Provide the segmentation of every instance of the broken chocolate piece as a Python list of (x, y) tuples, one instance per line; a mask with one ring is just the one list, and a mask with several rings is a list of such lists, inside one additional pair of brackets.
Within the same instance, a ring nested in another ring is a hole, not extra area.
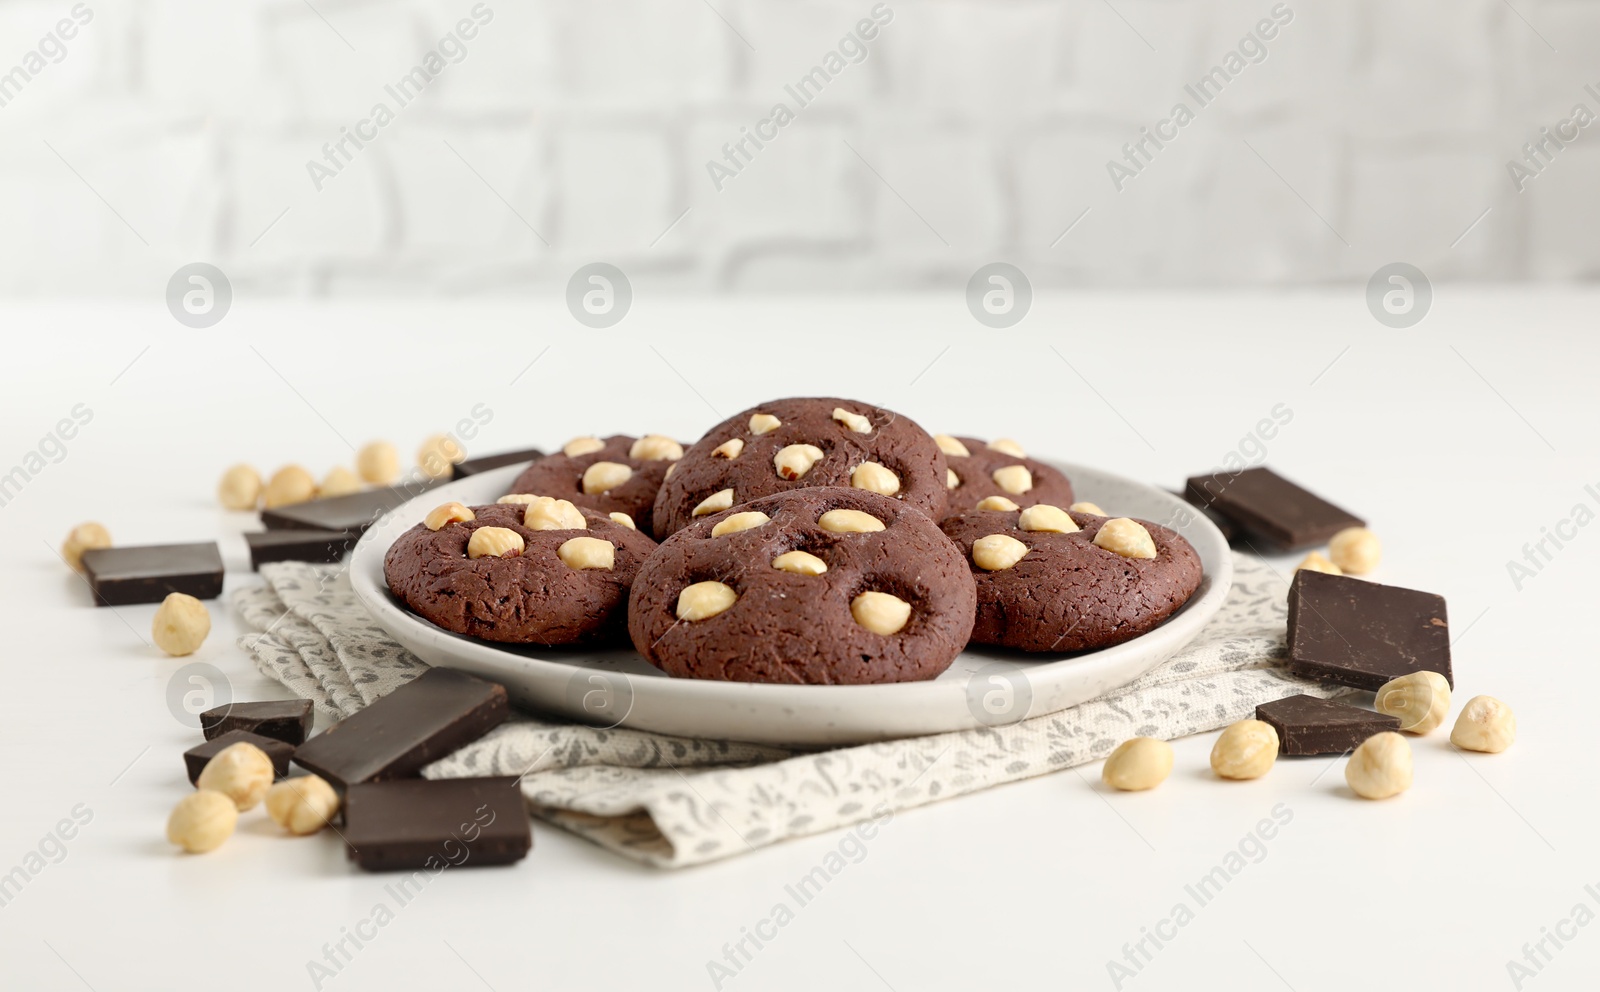
[(210, 740), (235, 730), (242, 730), (295, 745), (303, 743), (309, 733), (313, 719), (313, 703), (309, 700), (291, 700), (229, 703), (200, 713), (201, 728), (206, 738)]
[(1446, 600), (1435, 594), (1303, 569), (1295, 574), (1288, 596), (1288, 667), (1298, 674), (1374, 691), (1390, 680), (1417, 671), (1435, 671), (1453, 684)]
[(517, 779), (509, 776), (431, 780), (419, 779), (353, 784), (344, 796), (344, 834), (349, 859), (368, 871), (423, 870), (509, 864), (523, 859), (532, 847), (531, 827)]
[(509, 704), (505, 687), (451, 669), (433, 668), (301, 745), (296, 753), (295, 762), (321, 776), (341, 791), (354, 783), (413, 777), (423, 766), (484, 735), (509, 717)]
[(199, 599), (215, 599), (221, 594), (224, 574), (223, 562), (215, 542), (181, 544), (115, 547), (85, 551), (80, 559), (97, 605), (110, 606), (160, 602), (170, 593), (184, 593)]
[(1213, 510), (1236, 524), (1249, 537), (1270, 545), (1272, 550), (1290, 551), (1326, 544), (1333, 535), (1349, 527), (1364, 526), (1364, 521), (1264, 467), (1257, 467), (1237, 472), (1221, 472), (1187, 479), (1185, 496), (1195, 505)]
[(295, 749), (290, 743), (241, 730), (234, 730), (213, 738), (184, 752), (184, 758), (189, 779), (192, 784), (197, 783), (200, 773), (211, 758), (227, 747), (240, 742), (253, 744), (267, 754), (273, 765), (275, 778), (280, 779), (288, 775), (289, 765)]
[(262, 524), (270, 530), (296, 529), (303, 530), (344, 531), (358, 538), (380, 518), (400, 505), (437, 484), (430, 479), (401, 486), (377, 488), (347, 495), (292, 504), (262, 511), (260, 517)]
[(1167, 490), (1175, 496), (1183, 500), (1191, 507), (1209, 520), (1221, 533), (1225, 540), (1231, 544), (1236, 540), (1239, 535), (1238, 527), (1228, 519), (1189, 495), (1187, 491)]
[(252, 569), (259, 569), (262, 564), (290, 561), (314, 563), (337, 563), (355, 542), (357, 536), (350, 532), (337, 531), (285, 529), (245, 533), (244, 537), (249, 548)]
[(452, 465), (452, 481), (509, 465), (529, 463), (543, 456), (543, 452), (537, 449), (524, 450), (474, 457)]
[(1256, 708), (1256, 718), (1271, 725), (1277, 733), (1282, 755), (1314, 755), (1349, 752), (1373, 734), (1399, 730), (1400, 721), (1396, 718), (1335, 701), (1299, 694), (1261, 705)]

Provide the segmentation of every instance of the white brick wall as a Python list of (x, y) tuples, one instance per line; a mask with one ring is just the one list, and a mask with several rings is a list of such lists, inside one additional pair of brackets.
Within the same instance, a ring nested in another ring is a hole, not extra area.
[[(356, 123), (474, 7), (464, 0), (86, 0), (94, 18), (0, 113), (0, 292), (10, 295), (158, 295), (176, 265), (200, 259), (222, 266), (242, 293), (299, 295), (545, 292), (589, 260), (621, 264), (638, 284), (666, 289), (957, 288), (977, 265), (1001, 258), (1022, 266), (1039, 286), (1206, 286), (1363, 281), (1380, 263), (1409, 260), (1439, 279), (1591, 279), (1600, 274), (1600, 125), (1518, 194), (1504, 163), (1581, 101), (1599, 115), (1600, 4), (1594, 0), (1288, 0), (1295, 19), (1119, 193), (1105, 169), (1269, 12), (1277, 0), (888, 0), (894, 21), (718, 193), (704, 166), (757, 121), (873, 7), (875, 0), (485, 0), (494, 19), (318, 193), (305, 163)], [(0, 75), (35, 49), (75, 0), (0, 0)], [(1491, 213), (1460, 245), (1451, 244), (1488, 207)], [(1051, 244), (1086, 207), (1091, 211), (1068, 237)]]

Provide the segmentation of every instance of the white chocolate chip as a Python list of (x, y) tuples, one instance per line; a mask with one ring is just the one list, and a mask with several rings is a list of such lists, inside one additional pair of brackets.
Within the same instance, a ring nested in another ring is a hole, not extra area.
[(531, 530), (541, 531), (548, 530), (580, 530), (587, 529), (587, 523), (581, 511), (571, 501), (544, 496), (538, 496), (528, 503), (524, 512), (523, 525)]
[(1027, 457), (1026, 452), (1017, 441), (1007, 438), (1000, 438), (989, 442), (986, 448), (1019, 458)]
[(868, 461), (862, 463), (853, 470), (851, 477), (851, 486), (886, 496), (893, 496), (900, 491), (900, 480), (892, 471), (878, 463)]
[(74, 527), (69, 533), (61, 548), (61, 556), (72, 569), (82, 572), (81, 556), (86, 551), (112, 547), (112, 540), (108, 530), (103, 525), (96, 522), (87, 522)]
[(781, 425), (781, 421), (776, 417), (769, 414), (759, 413), (752, 416), (748, 422), (748, 426), (751, 433), (758, 435), (764, 434), (776, 429)]
[(947, 468), (947, 478), (946, 476), (947, 489), (952, 490), (958, 488), (960, 484), (960, 480), (957, 474), (951, 469)]
[(218, 485), (218, 500), (225, 508), (233, 510), (254, 510), (259, 501), (263, 487), (263, 483), (259, 475), (253, 467), (243, 464), (236, 464), (227, 470)]
[(302, 836), (315, 833), (332, 820), (340, 805), (338, 794), (325, 780), (315, 775), (305, 775), (283, 780), (273, 785), (266, 794), (266, 809), (272, 820), (293, 835)]
[(521, 554), (525, 549), (525, 541), (517, 532), (508, 528), (487, 526), (475, 529), (470, 536), (467, 548), (468, 559), (477, 559), (485, 557), (513, 557)]
[(190, 595), (174, 592), (168, 594), (156, 610), (152, 622), (152, 639), (161, 650), (172, 656), (184, 656), (194, 653), (203, 643), (211, 630), (211, 622), (207, 608), (200, 600)]
[(866, 434), (872, 432), (872, 426), (870, 421), (867, 417), (848, 411), (841, 407), (837, 407), (831, 412), (832, 419), (839, 422), (852, 431), (856, 433)]
[(837, 509), (824, 512), (817, 522), (823, 530), (834, 533), (866, 533), (883, 531), (885, 527), (883, 522), (869, 513), (852, 509)]
[(904, 628), (910, 618), (911, 604), (889, 593), (870, 591), (858, 595), (851, 601), (851, 613), (857, 624), (872, 632), (886, 636), (896, 634)]
[(602, 450), (605, 446), (604, 442), (593, 436), (582, 436), (571, 439), (563, 446), (562, 453), (569, 457), (577, 457)]
[(375, 485), (391, 485), (399, 479), (401, 472), (398, 452), (394, 445), (385, 441), (375, 441), (367, 444), (360, 449), (357, 456), (357, 471), (363, 481)]
[(737, 458), (742, 452), (745, 442), (739, 438), (734, 438), (720, 444), (712, 451), (712, 456), (730, 459)]
[(805, 476), (817, 462), (824, 458), (824, 452), (819, 447), (808, 444), (793, 444), (780, 449), (773, 458), (778, 476), (790, 481), (797, 480)]
[(629, 456), (635, 460), (644, 461), (660, 460), (675, 461), (681, 458), (684, 452), (682, 446), (674, 439), (658, 434), (650, 434), (635, 440), (630, 449)]
[(815, 576), (825, 573), (829, 567), (822, 559), (805, 551), (795, 550), (777, 556), (772, 563), (773, 567), (790, 573), (808, 576)]
[(1211, 766), (1218, 776), (1229, 779), (1244, 780), (1259, 778), (1270, 770), (1278, 755), (1279, 741), (1277, 733), (1271, 725), (1259, 720), (1245, 719), (1237, 722), (1226, 728), (1216, 742), (1210, 756)]
[(1363, 798), (1375, 800), (1389, 798), (1409, 789), (1413, 780), (1413, 761), (1409, 743), (1399, 734), (1389, 730), (1372, 735), (1361, 743), (1352, 753), (1345, 767), (1346, 780), (1351, 789)]
[(1381, 542), (1375, 533), (1364, 527), (1351, 527), (1336, 533), (1329, 542), (1329, 557), (1345, 573), (1353, 575), (1363, 575), (1375, 570), (1381, 559)]
[(1123, 791), (1143, 791), (1156, 787), (1168, 777), (1174, 764), (1174, 751), (1167, 742), (1152, 737), (1136, 737), (1123, 742), (1108, 757), (1102, 769), (1102, 779), (1108, 786)]
[(981, 511), (993, 511), (1002, 512), (1015, 511), (1019, 509), (1018, 504), (1006, 497), (1000, 496), (990, 496), (982, 499), (976, 504), (975, 509)]
[(362, 483), (355, 473), (343, 466), (336, 466), (327, 475), (318, 489), (318, 498), (332, 498), (338, 496), (348, 495), (362, 491)]
[(615, 562), (615, 547), (611, 542), (597, 538), (585, 536), (570, 539), (559, 546), (557, 553), (562, 562), (574, 570), (587, 570), (592, 569), (613, 570)]
[(1071, 533), (1080, 529), (1067, 512), (1056, 506), (1045, 504), (1038, 504), (1022, 510), (1018, 524), (1023, 531), (1038, 532)]
[(1153, 559), (1157, 557), (1157, 550), (1152, 537), (1143, 525), (1128, 518), (1114, 518), (1101, 525), (1092, 542), (1096, 546), (1126, 558), (1139, 559)]
[(607, 461), (598, 461), (589, 466), (582, 475), (582, 485), (585, 495), (600, 495), (610, 491), (626, 483), (633, 476), (633, 470), (625, 464)]
[(424, 525), (431, 531), (437, 531), (450, 523), (471, 521), (476, 518), (472, 510), (459, 502), (452, 501), (437, 506), (427, 514), (424, 520)]
[(934, 435), (934, 440), (941, 451), (947, 456), (966, 457), (970, 455), (970, 451), (965, 444), (953, 436), (945, 434)]
[(1400, 719), (1400, 730), (1420, 735), (1428, 733), (1442, 725), (1450, 709), (1452, 696), (1448, 681), (1439, 673), (1431, 671), (1419, 671), (1388, 681), (1377, 691), (1374, 707), (1378, 712)]
[(715, 524), (711, 532), (711, 537), (717, 537), (759, 527), (769, 522), (771, 517), (761, 511), (743, 511), (731, 515)]
[(466, 452), (455, 438), (448, 434), (435, 434), (428, 437), (419, 448), (416, 456), (418, 467), (430, 478), (438, 479), (450, 476), (452, 472), (451, 466), (466, 460)]
[(207, 762), (196, 781), (197, 788), (223, 794), (232, 800), (239, 811), (247, 811), (260, 803), (273, 781), (275, 773), (274, 765), (266, 753), (255, 745), (247, 742), (239, 742), (224, 748)]
[(1023, 542), (1004, 534), (993, 534), (979, 539), (973, 544), (972, 553), (973, 562), (986, 571), (1002, 571), (1012, 568), (1027, 554), (1029, 549)]
[(1033, 481), (1031, 473), (1024, 465), (1011, 465), (994, 470), (991, 475), (992, 479), (1000, 488), (1013, 495), (1018, 495), (1028, 492), (1033, 486)]
[(166, 828), (167, 840), (190, 853), (205, 853), (220, 847), (234, 831), (238, 816), (238, 809), (233, 800), (219, 792), (204, 790), (186, 795), (171, 812)]
[(497, 504), (530, 504), (541, 498), (550, 498), (548, 497), (540, 497), (533, 494), (509, 494), (499, 497), (496, 501)]
[(613, 511), (608, 514), (609, 519), (618, 524), (632, 530), (637, 530), (635, 522), (631, 516), (626, 513)]
[(1305, 570), (1335, 575), (1342, 575), (1343, 573), (1339, 566), (1318, 552), (1313, 551), (1294, 568), (1296, 572)]
[(265, 507), (269, 509), (301, 503), (315, 498), (316, 492), (315, 480), (306, 469), (297, 465), (290, 465), (279, 469), (269, 480), (263, 492), (263, 500)]
[(734, 502), (734, 491), (731, 487), (719, 491), (707, 497), (696, 506), (692, 512), (693, 518), (716, 513), (731, 507)]
[(1108, 516), (1097, 504), (1092, 502), (1080, 501), (1069, 505), (1069, 510), (1075, 512), (1087, 513), (1102, 516)]
[(1469, 700), (1463, 708), (1451, 733), (1450, 742), (1459, 748), (1488, 753), (1499, 753), (1509, 747), (1515, 740), (1517, 729), (1516, 718), (1510, 707), (1492, 696), (1479, 695)]
[(737, 599), (737, 593), (730, 587), (718, 581), (704, 581), (688, 585), (681, 591), (677, 601), (676, 614), (681, 621), (700, 621), (716, 616), (731, 607)]

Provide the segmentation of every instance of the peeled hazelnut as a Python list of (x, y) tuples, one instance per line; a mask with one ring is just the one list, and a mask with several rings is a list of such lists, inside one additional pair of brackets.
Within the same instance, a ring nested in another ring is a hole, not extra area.
[(676, 615), (682, 621), (700, 621), (717, 615), (731, 607), (737, 599), (737, 593), (730, 587), (718, 581), (704, 581), (689, 585), (680, 592), (676, 607)]
[(239, 742), (224, 748), (207, 762), (196, 781), (197, 788), (223, 794), (232, 800), (239, 811), (247, 811), (260, 803), (273, 781), (275, 773), (271, 759), (259, 747), (247, 742)]
[(279, 469), (268, 481), (263, 494), (265, 507), (269, 509), (301, 503), (316, 498), (316, 484), (314, 479), (306, 469), (297, 465), (290, 465)]
[(1156, 787), (1168, 777), (1174, 764), (1174, 751), (1167, 742), (1152, 737), (1135, 737), (1120, 744), (1108, 757), (1102, 769), (1102, 779), (1108, 785), (1121, 791), (1143, 791)]
[(969, 456), (970, 452), (963, 442), (952, 436), (945, 434), (936, 434), (933, 438), (940, 450), (948, 456), (965, 457)]
[(1080, 501), (1072, 504), (1068, 507), (1069, 511), (1093, 514), (1100, 516), (1108, 516), (1097, 504), (1092, 502)]
[(340, 805), (338, 794), (325, 780), (315, 775), (306, 775), (283, 780), (273, 785), (266, 794), (265, 801), (267, 813), (274, 822), (296, 836), (302, 836), (315, 833), (332, 820)]
[(748, 424), (751, 433), (759, 435), (767, 433), (781, 426), (781, 421), (773, 415), (758, 413), (751, 417)]
[(541, 496), (528, 503), (524, 513), (523, 523), (526, 528), (537, 531), (550, 530), (580, 530), (587, 529), (587, 523), (581, 511), (570, 501)]
[(712, 456), (730, 459), (736, 458), (741, 454), (744, 447), (744, 441), (738, 438), (734, 438), (719, 445), (713, 449)]
[(972, 554), (973, 562), (986, 571), (1000, 571), (1010, 569), (1027, 554), (1029, 549), (1023, 542), (1004, 534), (993, 534), (979, 539), (973, 545)]
[(1025, 466), (1020, 465), (1004, 466), (992, 472), (991, 476), (994, 482), (1005, 491), (1014, 495), (1018, 495), (1028, 492), (1033, 486), (1033, 481), (1031, 473)]
[(433, 479), (445, 478), (451, 475), (451, 466), (466, 460), (466, 452), (452, 435), (444, 434), (434, 434), (425, 439), (417, 453), (417, 464), (424, 474)]
[(474, 560), (484, 557), (513, 557), (521, 554), (526, 548), (525, 542), (521, 535), (508, 528), (488, 526), (473, 530), (467, 546), (467, 557)]
[(85, 551), (111, 547), (112, 540), (107, 528), (96, 522), (89, 522), (78, 525), (71, 530), (62, 545), (61, 556), (72, 569), (83, 572), (81, 557)]
[(1363, 575), (1375, 570), (1381, 559), (1381, 542), (1375, 533), (1365, 527), (1353, 527), (1337, 532), (1330, 541), (1329, 554), (1332, 562), (1346, 573), (1353, 575)]
[(886, 636), (895, 634), (904, 628), (910, 617), (911, 604), (891, 594), (873, 591), (858, 594), (851, 602), (851, 613), (856, 623), (868, 630)]
[(734, 491), (731, 487), (719, 491), (709, 496), (696, 506), (692, 512), (692, 517), (697, 517), (717, 513), (732, 507), (734, 500)]
[(363, 487), (361, 481), (354, 472), (343, 466), (336, 466), (327, 475), (318, 490), (318, 498), (330, 498), (338, 496), (349, 495), (361, 491)]
[(540, 497), (533, 494), (508, 494), (497, 498), (496, 504), (529, 504), (541, 498), (549, 498), (547, 497)]
[(987, 447), (991, 450), (998, 451), (1019, 458), (1027, 457), (1025, 451), (1017, 441), (1007, 438), (1001, 438), (988, 442)]
[(166, 833), (168, 841), (191, 853), (205, 853), (220, 847), (234, 831), (239, 811), (231, 798), (218, 792), (201, 790), (185, 796), (172, 811), (167, 822)]
[(390, 485), (399, 479), (401, 472), (398, 453), (394, 445), (384, 441), (374, 441), (362, 447), (357, 456), (357, 471), (363, 481), (375, 485)]
[(570, 539), (558, 547), (557, 554), (564, 564), (575, 570), (586, 570), (590, 569), (613, 570), (615, 562), (615, 547), (611, 542), (597, 538), (584, 536)]
[(1338, 566), (1318, 552), (1312, 552), (1295, 567), (1295, 571), (1305, 570), (1336, 575), (1342, 575), (1342, 571)]
[(604, 442), (592, 436), (581, 436), (569, 440), (562, 448), (563, 454), (569, 457), (576, 457), (602, 450), (605, 446)]
[(1460, 714), (1450, 735), (1451, 743), (1462, 749), (1489, 753), (1501, 753), (1515, 741), (1517, 727), (1516, 719), (1510, 707), (1494, 697), (1480, 695), (1469, 699)]
[(424, 525), (431, 531), (437, 531), (450, 523), (471, 521), (475, 519), (475, 515), (471, 509), (458, 502), (447, 502), (436, 507), (428, 513), (424, 520)]
[(208, 610), (201, 601), (190, 595), (170, 592), (156, 609), (152, 622), (152, 639), (161, 650), (172, 656), (185, 656), (191, 654), (201, 646), (210, 632), (211, 624)]
[(979, 511), (1002, 512), (1015, 511), (1019, 509), (1018, 504), (1006, 497), (1000, 496), (988, 496), (979, 501), (974, 508)]
[(614, 522), (631, 530), (637, 530), (636, 524), (631, 516), (625, 513), (612, 511), (607, 516)]
[(819, 447), (808, 444), (793, 444), (780, 449), (774, 457), (775, 468), (779, 476), (787, 480), (797, 480), (805, 476), (816, 463), (824, 457), (824, 452)]
[(1128, 518), (1114, 518), (1101, 525), (1092, 542), (1096, 546), (1127, 558), (1150, 559), (1157, 557), (1157, 550), (1152, 537), (1144, 526)]
[(959, 476), (951, 469), (947, 468), (946, 484), (948, 489), (952, 490), (958, 488), (960, 484)]
[(799, 575), (814, 576), (826, 573), (828, 566), (822, 559), (805, 551), (795, 550), (777, 556), (772, 563), (774, 568)]
[(1022, 510), (1018, 524), (1023, 531), (1038, 532), (1072, 533), (1080, 529), (1067, 512), (1056, 506), (1045, 504), (1038, 504)]
[(1448, 681), (1439, 673), (1431, 671), (1419, 671), (1388, 681), (1376, 692), (1375, 707), (1378, 712), (1400, 719), (1400, 730), (1420, 735), (1428, 733), (1442, 725), (1450, 709), (1452, 696)]
[(1248, 719), (1236, 722), (1225, 729), (1215, 744), (1210, 757), (1211, 766), (1218, 776), (1229, 779), (1242, 780), (1259, 778), (1271, 768), (1279, 752), (1279, 739), (1273, 727), (1263, 721)]
[(1409, 744), (1400, 734), (1390, 731), (1375, 734), (1364, 741), (1353, 751), (1345, 767), (1345, 778), (1350, 788), (1363, 798), (1375, 800), (1391, 797), (1409, 789), (1413, 780), (1413, 760)]
[(585, 495), (598, 495), (603, 494), (624, 484), (633, 476), (633, 470), (625, 464), (607, 461), (598, 461), (587, 467), (582, 476), (582, 485)]
[(839, 422), (852, 431), (856, 433), (866, 434), (872, 432), (872, 426), (870, 421), (867, 417), (848, 411), (841, 407), (837, 407), (831, 412), (832, 419)]
[(881, 520), (863, 511), (848, 509), (834, 509), (826, 512), (819, 517), (818, 523), (823, 530), (834, 533), (866, 533), (882, 531), (886, 528)]
[(259, 475), (253, 467), (243, 464), (237, 464), (227, 469), (218, 485), (218, 500), (226, 508), (232, 510), (254, 510), (260, 499), (263, 483)]
[(711, 532), (711, 537), (717, 537), (759, 527), (769, 522), (771, 518), (765, 513), (758, 511), (744, 511), (731, 515), (715, 524)]
[(630, 448), (629, 457), (639, 461), (652, 461), (657, 460), (676, 461), (683, 456), (684, 450), (676, 440), (659, 434), (649, 434), (635, 440)]
[(900, 480), (891, 470), (875, 462), (863, 462), (854, 469), (851, 476), (851, 486), (886, 496), (893, 496), (900, 491)]

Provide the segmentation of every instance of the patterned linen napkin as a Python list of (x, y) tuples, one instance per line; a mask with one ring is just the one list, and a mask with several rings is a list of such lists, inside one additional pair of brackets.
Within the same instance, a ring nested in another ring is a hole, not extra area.
[[(427, 778), (519, 775), (531, 814), (624, 856), (656, 867), (675, 868), (738, 855), (779, 841), (891, 816), (896, 812), (1104, 758), (1119, 742), (1136, 735), (1170, 739), (1212, 730), (1253, 714), (1255, 705), (1298, 693), (1327, 697), (1349, 692), (1290, 675), (1284, 669), (1286, 614), (1285, 580), (1261, 559), (1235, 554), (1234, 584), (1219, 613), (1185, 650), (1135, 682), (1080, 706), (1002, 726), (807, 753), (748, 743), (700, 740), (620, 728), (602, 729), (524, 714), (422, 771)], [(265, 585), (237, 590), (231, 600), (253, 632), (239, 638), (262, 672), (336, 719), (349, 715), (426, 670), (427, 666), (390, 639), (358, 601), (342, 568), (291, 563), (262, 566)]]

